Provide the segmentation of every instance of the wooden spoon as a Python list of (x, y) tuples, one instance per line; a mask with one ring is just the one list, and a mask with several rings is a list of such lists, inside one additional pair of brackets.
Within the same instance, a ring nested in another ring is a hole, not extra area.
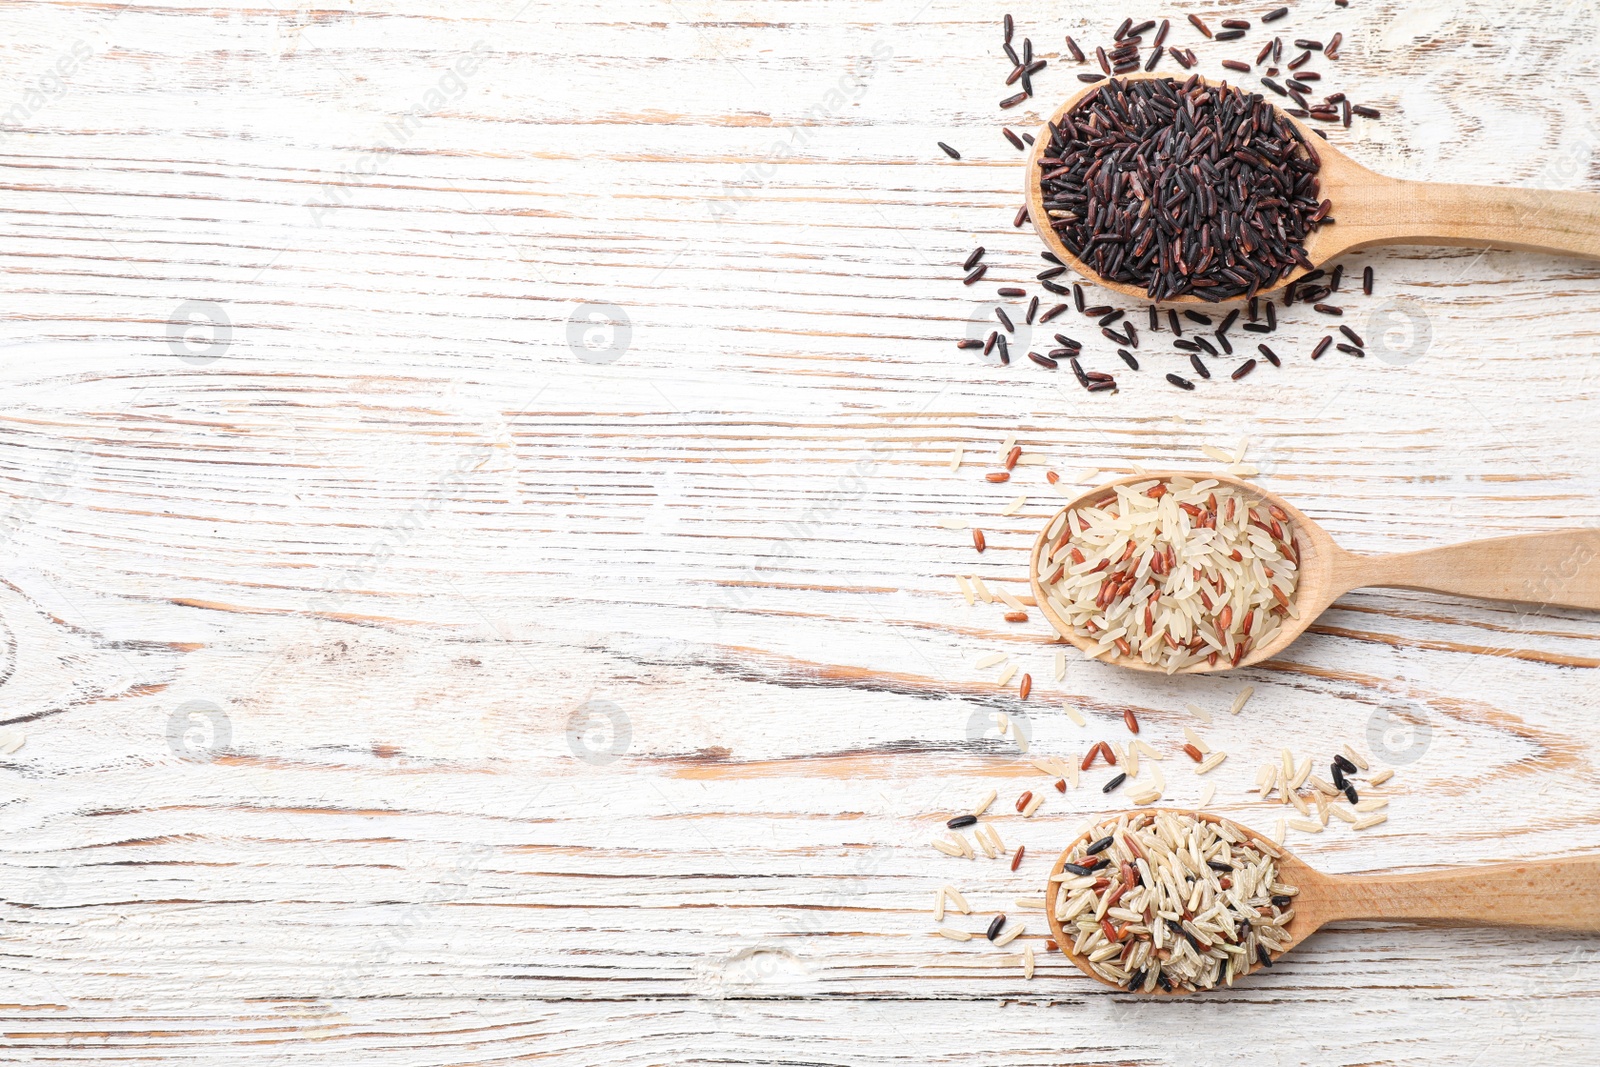
[[(1415, 874), (1342, 876), (1321, 873), (1258, 832), (1211, 814), (1150, 808), (1127, 814), (1165, 813), (1192, 816), (1213, 824), (1226, 824), (1282, 857), (1277, 860), (1278, 880), (1299, 890), (1293, 901), (1294, 916), (1285, 927), (1295, 947), (1327, 923), (1348, 920), (1399, 920), (1436, 922), (1449, 925), (1487, 925), (1543, 928), (1583, 932), (1600, 932), (1600, 855), (1486, 866)], [(1045, 892), (1047, 924), (1058, 947), (1083, 973), (1113, 988), (1122, 988), (1096, 974), (1085, 958), (1070, 952), (1074, 940), (1055, 917), (1060, 883), (1050, 879)], [(1052, 877), (1061, 873), (1073, 848), (1087, 837), (1087, 830), (1066, 848), (1051, 869)], [(1158, 987), (1150, 995), (1177, 995), (1188, 991), (1174, 989), (1170, 994)], [(1115, 812), (1099, 821), (1115, 820)], [(1258, 962), (1246, 974), (1262, 968)]]
[[(1312, 132), (1313, 127), (1285, 114), (1320, 158), (1319, 179), (1321, 197), (1331, 200), (1335, 223), (1317, 228), (1303, 247), (1310, 261), (1318, 267), (1347, 252), (1368, 247), (1399, 244), (1486, 247), (1566, 253), (1600, 259), (1600, 196), (1596, 193), (1408, 181), (1383, 176), (1364, 167)], [(1069, 251), (1049, 223), (1038, 178), (1039, 160), (1047, 150), (1051, 135), (1047, 127), (1040, 130), (1028, 158), (1024, 191), (1028, 214), (1037, 233), (1052, 252), (1081, 275), (1132, 299), (1149, 302), (1144, 289), (1103, 279)], [(1051, 115), (1055, 122), (1107, 83), (1099, 82), (1080, 90)], [(1265, 293), (1273, 292), (1308, 271), (1297, 268)], [(1162, 302), (1205, 303), (1197, 296), (1185, 295)], [(1171, 77), (1163, 74), (1129, 74), (1122, 79)], [(1207, 85), (1219, 85), (1215, 80), (1200, 79)]]
[[(1310, 626), (1339, 597), (1357, 587), (1385, 587), (1420, 589), (1455, 595), (1600, 611), (1600, 529), (1575, 529), (1495, 538), (1385, 556), (1359, 556), (1339, 548), (1325, 531), (1289, 502), (1251, 483), (1222, 474), (1168, 471), (1129, 475), (1104, 484), (1073, 499), (1061, 512), (1093, 503), (1111, 494), (1116, 486), (1177, 477), (1215, 480), (1285, 513), (1301, 554), (1298, 584), (1293, 598), (1300, 618), (1286, 618), (1273, 641), (1249, 651), (1237, 666), (1248, 666), (1273, 658)], [(1075, 630), (1053, 607), (1043, 587), (1041, 571), (1047, 552), (1046, 533), (1055, 520), (1054, 515), (1036, 540), (1030, 558), (1030, 579), (1036, 606), (1059, 635), (1087, 653), (1096, 643)], [(1098, 658), (1137, 670), (1165, 673), (1164, 669), (1138, 658), (1110, 654)], [(1230, 669), (1230, 664), (1220, 658), (1214, 667), (1202, 661), (1175, 673), (1200, 673)]]

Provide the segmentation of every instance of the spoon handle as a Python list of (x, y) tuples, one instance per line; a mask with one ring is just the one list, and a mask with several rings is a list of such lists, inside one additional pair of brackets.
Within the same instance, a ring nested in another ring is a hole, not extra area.
[(1431, 920), (1467, 925), (1506, 925), (1600, 932), (1600, 856), (1583, 856), (1467, 869), (1392, 876), (1342, 876), (1331, 878), (1330, 896), (1337, 900), (1330, 918), (1395, 920), (1400, 919)]
[(1362, 204), (1359, 221), (1382, 231), (1382, 238), (1368, 243), (1389, 244), (1482, 245), (1515, 249), (1556, 251), (1600, 259), (1600, 195), (1592, 192), (1392, 180), (1374, 187), (1370, 204)]
[(1350, 587), (1371, 586), (1413, 588), (1466, 596), (1552, 606), (1600, 610), (1600, 528), (1568, 530), (1494, 538), (1421, 551), (1377, 557), (1351, 557)]

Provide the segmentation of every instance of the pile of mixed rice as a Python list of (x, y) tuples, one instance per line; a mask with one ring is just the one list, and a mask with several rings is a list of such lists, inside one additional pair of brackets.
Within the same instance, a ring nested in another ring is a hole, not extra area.
[(1072, 943), (1062, 947), (1085, 960), (1099, 977), (1133, 991), (1208, 989), (1228, 983), (1258, 962), (1267, 967), (1292, 941), (1284, 928), (1293, 916), (1292, 899), (1299, 890), (1278, 881), (1276, 861), (1282, 854), (1230, 823), (1203, 821), (1187, 813), (1124, 813), (1097, 826), (1070, 851), (1062, 873), (1051, 877), (1054, 914)]
[(1059, 513), (1048, 528), (1038, 572), (1052, 608), (1078, 633), (1097, 642), (1090, 656), (1137, 657), (1170, 673), (1201, 662), (1238, 664), (1250, 650), (1273, 641), (1285, 617), (1298, 618), (1294, 600), (1301, 551), (1286, 513), (1214, 480), (1173, 477), (1117, 486), (1097, 503)]

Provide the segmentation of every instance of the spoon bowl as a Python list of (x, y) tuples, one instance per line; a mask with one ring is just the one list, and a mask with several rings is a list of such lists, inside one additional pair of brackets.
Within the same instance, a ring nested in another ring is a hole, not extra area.
[[(1319, 196), (1332, 202), (1333, 223), (1316, 227), (1303, 246), (1313, 270), (1346, 253), (1368, 247), (1399, 244), (1484, 247), (1566, 253), (1588, 258), (1600, 258), (1600, 193), (1409, 181), (1391, 178), (1368, 169), (1313, 132), (1315, 128), (1273, 105), (1319, 158)], [(1083, 277), (1134, 300), (1148, 301), (1148, 294), (1139, 287), (1104, 279), (1072, 253), (1050, 225), (1039, 180), (1040, 162), (1050, 146), (1049, 127), (1040, 129), (1027, 159), (1024, 196), (1032, 226), (1050, 251)], [(1077, 92), (1051, 114), (1053, 124), (1109, 83), (1101, 80)], [(1298, 266), (1261, 295), (1273, 293), (1310, 271)], [(1167, 299), (1163, 303), (1213, 303), (1191, 294)], [(1131, 73), (1118, 79), (1125, 81), (1172, 77), (1164, 74)], [(1201, 83), (1215, 88), (1226, 83), (1201, 77)]]
[[(1225, 824), (1276, 859), (1278, 881), (1299, 890), (1293, 898), (1294, 915), (1284, 927), (1291, 938), (1289, 948), (1270, 956), (1275, 961), (1327, 924), (1347, 920), (1402, 920), (1457, 925), (1498, 925), (1600, 933), (1600, 855), (1478, 866), (1412, 874), (1332, 875), (1322, 873), (1257, 831), (1210, 813), (1148, 807), (1124, 814), (1134, 818), (1164, 814), (1190, 816), (1212, 824)], [(1090, 977), (1114, 989), (1123, 989), (1094, 972), (1086, 959), (1070, 951), (1074, 940), (1056, 917), (1060, 883), (1055, 880), (1075, 848), (1089, 837), (1090, 827), (1068, 844), (1052, 867), (1045, 891), (1046, 916), (1051, 935), (1063, 954)], [(1145, 996), (1180, 996), (1191, 992), (1177, 987), (1170, 992), (1158, 987)], [(1244, 974), (1252, 974), (1263, 968), (1257, 961)], [(1110, 813), (1098, 821), (1113, 821), (1119, 813)]]
[[(1292, 600), (1299, 617), (1286, 617), (1273, 640), (1249, 650), (1236, 665), (1220, 657), (1214, 666), (1203, 660), (1174, 673), (1204, 673), (1254, 665), (1275, 658), (1341, 596), (1358, 587), (1411, 588), (1479, 598), (1600, 611), (1600, 529), (1574, 529), (1487, 539), (1438, 548), (1384, 556), (1355, 555), (1340, 548), (1326, 531), (1287, 500), (1256, 485), (1225, 474), (1185, 471), (1156, 471), (1121, 477), (1081, 494), (1050, 518), (1036, 539), (1030, 555), (1030, 581), (1035, 604), (1055, 631), (1086, 654), (1096, 647), (1096, 641), (1078, 631), (1056, 610), (1042, 581), (1049, 548), (1048, 533), (1059, 515), (1114, 495), (1115, 487), (1172, 478), (1207, 479), (1237, 490), (1253, 502), (1275, 507), (1287, 516), (1288, 531), (1300, 553), (1298, 583)], [(1165, 670), (1136, 656), (1122, 656), (1112, 652), (1096, 658), (1136, 670), (1167, 674)]]

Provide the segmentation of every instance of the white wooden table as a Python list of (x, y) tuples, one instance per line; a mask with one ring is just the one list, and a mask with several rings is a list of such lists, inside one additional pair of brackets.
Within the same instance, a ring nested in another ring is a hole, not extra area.
[[(1262, 761), (1347, 740), (1399, 767), (1385, 825), (1289, 839), (1328, 871), (1416, 869), (1600, 849), (1596, 722), (1600, 618), (1393, 591), (1350, 595), (1281, 661), (1228, 678), (1158, 681), (1077, 660), (1054, 682), (1049, 632), (957, 596), (957, 573), (1021, 592), (1027, 542), (1058, 502), (1035, 465), (1002, 487), (980, 478), (1009, 434), (1061, 471), (1208, 464), (1198, 447), (1248, 438), (1262, 476), (1359, 551), (1600, 522), (1600, 266), (1538, 255), (1429, 249), (1369, 254), (1379, 291), (1349, 298), (1349, 322), (1390, 347), (1384, 358), (1306, 358), (1325, 323), (1293, 308), (1272, 340), (1286, 366), (1181, 394), (1160, 380), (1178, 362), (1154, 336), (1116, 395), (1092, 395), (1020, 358), (999, 369), (954, 348), (978, 300), (1041, 269), (1036, 238), (1011, 228), (1021, 170), (998, 125), (1036, 121), (1040, 109), (1001, 113), (1000, 7), (952, 0), (813, 3), (523, 0), (273, 7), (136, 3), (0, 6), (5, 387), (0, 416), (4, 724), (27, 741), (0, 761), (3, 1048), (6, 1062), (237, 1064), (1053, 1064), (1234, 1062), (1241, 1041), (1267, 1044), (1260, 1062), (1329, 1064), (1600, 1061), (1600, 941), (1578, 937), (1351, 923), (1233, 991), (1177, 1003), (1146, 1003), (1093, 986), (1043, 948), (1042, 922), (1011, 903), (1040, 889), (1052, 852), (1108, 800), (1091, 784), (996, 825), (1030, 852), (1021, 869), (943, 857), (927, 845), (943, 819), (995, 788), (999, 807), (1046, 782), (987, 722), (992, 711), (1028, 716), (1035, 756), (1080, 752), (1135, 708), (1153, 745), (1174, 749), (1190, 702), (1220, 710), (1243, 683), (1257, 688), (1246, 712), (1205, 729), (1233, 758), (1215, 773), (1216, 810), (1267, 828), (1280, 812), (1246, 793)], [(1325, 82), (1385, 111), (1333, 137), (1372, 167), (1402, 176), (1600, 189), (1595, 6), (1387, 1), (1298, 7), (1281, 32), (1347, 40)], [(1179, 9), (1029, 3), (1010, 8), (1043, 55), (1106, 41), (1123, 17), (1170, 16), (1209, 74), (1266, 38), (1202, 47)], [(983, 915), (1006, 908), (1032, 928), (1007, 950), (932, 937), (932, 891), (958, 883)], [(1007, 650), (1038, 683), (1026, 706), (972, 661)], [(958, 266), (975, 242), (988, 246), (989, 278), (966, 290)], [(1036, 78), (1041, 108), (1078, 84), (1055, 63)], [(1169, 760), (1170, 799), (1193, 803), (1202, 782)], [(991, 548), (978, 558), (950, 516), (981, 523)], [(1013, 952), (1031, 942), (1041, 962), (1024, 982)], [(1257, 18), (1271, 3), (1188, 9)]]

